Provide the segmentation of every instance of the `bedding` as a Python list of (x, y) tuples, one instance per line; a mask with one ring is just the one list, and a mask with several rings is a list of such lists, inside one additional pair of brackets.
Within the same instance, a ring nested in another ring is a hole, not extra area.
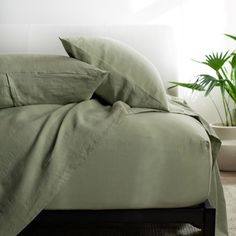
[(212, 160), (209, 145), (210, 141), (208, 136), (200, 122), (186, 115), (160, 112), (151, 112), (138, 113), (132, 109), (130, 114), (123, 117), (121, 121), (117, 124), (116, 128), (110, 131), (96, 150), (84, 164), (83, 168), (77, 169), (70, 180), (63, 187), (46, 209), (96, 209), (131, 209), (154, 208), (171, 208), (192, 206), (203, 202), (208, 198), (211, 175)]
[[(119, 134), (118, 130), (123, 123), (130, 119), (129, 129), (139, 124), (131, 121), (139, 120), (141, 127), (145, 124), (145, 119), (138, 118), (149, 114), (153, 119), (152, 123), (155, 127), (154, 115), (157, 122), (165, 117), (163, 112), (154, 109), (132, 108), (119, 100), (111, 106), (104, 106), (98, 100), (94, 99), (77, 103), (73, 103), (65, 105), (49, 104), (34, 105), (19, 107), (14, 107), (0, 110), (0, 143), (1, 147), (0, 156), (0, 235), (5, 236), (16, 235), (43, 209), (53, 200), (61, 188), (70, 178), (74, 172), (83, 169), (84, 164), (92, 158), (99, 162), (99, 158), (96, 154), (101, 146), (106, 144), (106, 137), (113, 137)], [(181, 124), (179, 129), (184, 131), (189, 136), (191, 132), (187, 127), (193, 123), (196, 134), (190, 139), (182, 137), (183, 141), (196, 144), (196, 149), (192, 150), (192, 154), (205, 150), (201, 155), (195, 157), (202, 160), (208, 167), (211, 162), (210, 156), (214, 159), (220, 144), (214, 133), (204, 121), (178, 100), (169, 97), (170, 112), (169, 117), (195, 116), (203, 125), (207, 133), (204, 133), (203, 128), (199, 128), (200, 123), (190, 117), (186, 118), (186, 124)], [(216, 163), (212, 168), (211, 179), (208, 198), (217, 211), (217, 236), (226, 236), (227, 232), (224, 197)], [(148, 134), (140, 128), (140, 133), (132, 137), (141, 146), (139, 136), (144, 134), (149, 140), (157, 136), (157, 130), (146, 127)], [(139, 174), (142, 169), (148, 171), (151, 163), (139, 160), (137, 165), (133, 166), (133, 171)], [(157, 154), (161, 157), (167, 149), (163, 145), (163, 141), (160, 137), (155, 143)], [(166, 171), (166, 167), (173, 171), (169, 158), (167, 167), (164, 159), (159, 158), (160, 166), (156, 166), (156, 171)], [(209, 183), (210, 171), (207, 176), (201, 176), (201, 172), (199, 169), (199, 182), (206, 184)], [(186, 168), (193, 168), (190, 161), (184, 156), (179, 158), (179, 162), (183, 162)], [(147, 180), (154, 186), (163, 182), (151, 179), (152, 176), (146, 176)], [(200, 202), (191, 196), (189, 202), (179, 204), (192, 204), (191, 200)], [(197, 164), (192, 171), (197, 173), (198, 168), (203, 167)], [(206, 185), (200, 197), (206, 197)], [(146, 194), (147, 200), (142, 204), (147, 206), (150, 195)], [(119, 139), (122, 140), (127, 133), (121, 133)], [(165, 135), (164, 129), (159, 129), (160, 134)], [(195, 184), (195, 180), (191, 179), (191, 174), (189, 183)], [(173, 163), (177, 163), (176, 158), (173, 154)], [(133, 201), (133, 206), (137, 206), (139, 198), (137, 202)], [(173, 203), (164, 202), (168, 205), (173, 207)], [(207, 177), (206, 181), (200, 181), (203, 177)], [(170, 194), (171, 189), (167, 189), (166, 194)], [(184, 154), (184, 148), (178, 151)], [(175, 181), (169, 177), (167, 181)], [(142, 177), (137, 176), (137, 182)], [(189, 174), (189, 170), (186, 170), (185, 174)], [(150, 191), (147, 184), (146, 191)]]
[(102, 98), (108, 103), (112, 104), (116, 101), (120, 100), (133, 107), (154, 108), (168, 111), (168, 105), (165, 90), (159, 73), (150, 61), (134, 49), (125, 44), (113, 39), (105, 38), (89, 38), (81, 37), (79, 38), (69, 38), (61, 39), (63, 45), (68, 55), (72, 57), (93, 65), (99, 68), (110, 72), (109, 76), (103, 82), (96, 91), (96, 94)]
[(26, 105), (50, 103), (57, 104), (66, 104), (72, 102), (78, 102), (90, 99), (96, 89), (108, 75), (108, 73), (88, 64), (65, 56), (49, 55), (34, 55), (0, 55), (0, 108)]

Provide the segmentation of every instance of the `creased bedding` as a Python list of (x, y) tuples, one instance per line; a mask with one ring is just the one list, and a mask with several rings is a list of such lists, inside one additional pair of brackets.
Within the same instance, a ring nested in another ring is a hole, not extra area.
[(72, 177), (62, 188), (46, 209), (89, 209), (93, 210), (102, 209), (131, 209), (154, 208), (171, 208), (192, 206), (201, 203), (208, 198), (212, 163), (210, 141), (208, 136), (201, 124), (197, 120), (185, 115), (165, 112), (148, 112), (136, 113), (138, 110), (131, 109), (131, 113), (123, 117), (121, 121), (106, 136), (97, 148), (95, 152), (91, 153), (89, 160), (84, 163), (83, 167), (75, 171)]
[(228, 235), (228, 231), (226, 211), (226, 207), (225, 200), (218, 167), (216, 160), (217, 156), (221, 143), (214, 131), (203, 118), (196, 113), (186, 104), (184, 100), (175, 97), (169, 96), (170, 111), (174, 113), (184, 114), (195, 118), (199, 120), (205, 129), (209, 136), (211, 143), (211, 149), (213, 161), (211, 181), (209, 196), (209, 200), (212, 206), (216, 207), (216, 231), (215, 236), (224, 236)]
[(0, 56), (0, 108), (4, 108), (17, 106), (43, 104), (66, 104), (75, 102), (79, 102), (90, 99), (97, 88), (103, 81), (107, 79), (109, 73), (101, 70), (93, 66), (75, 59), (64, 56), (54, 55), (32, 54), (4, 54)]
[[(0, 236), (13, 236), (20, 232), (55, 196), (58, 192), (63, 184), (69, 179), (76, 168), (83, 168), (83, 164), (99, 146), (103, 141), (103, 139), (108, 133), (117, 128), (117, 124), (127, 115), (131, 116), (143, 112), (162, 112), (157, 110), (141, 108), (131, 108), (123, 102), (117, 102), (110, 106), (105, 106), (101, 104), (96, 100), (90, 100), (79, 103), (75, 103), (64, 105), (34, 105), (14, 108), (0, 109), (0, 144), (1, 148), (0, 153)], [(211, 202), (217, 209), (217, 236), (227, 236), (227, 228), (224, 197), (216, 163), (213, 167), (211, 187), (209, 198)], [(170, 112), (183, 114), (196, 117), (204, 126), (208, 134), (211, 141), (212, 157), (215, 159), (220, 143), (214, 133), (201, 118), (187, 107), (181, 100), (169, 96)]]

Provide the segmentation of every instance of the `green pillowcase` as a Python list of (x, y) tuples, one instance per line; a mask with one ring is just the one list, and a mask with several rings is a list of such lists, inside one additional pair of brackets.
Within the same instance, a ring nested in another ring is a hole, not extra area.
[(0, 108), (25, 105), (50, 103), (55, 104), (65, 104), (73, 102), (80, 102), (84, 100), (90, 99), (97, 88), (108, 75), (108, 73), (88, 64), (72, 58), (64, 56), (50, 55), (33, 55), (27, 54), (25, 55), (0, 55)]
[(95, 92), (95, 93), (109, 103), (111, 104), (118, 100), (121, 100), (133, 107), (142, 107), (159, 109), (164, 110), (168, 110), (168, 106), (166, 92), (159, 74), (157, 70), (150, 61), (134, 49), (116, 40), (104, 38), (87, 38), (82, 37), (78, 38), (71, 38), (61, 39), (63, 45), (69, 56), (80, 60), (110, 72), (108, 77)]

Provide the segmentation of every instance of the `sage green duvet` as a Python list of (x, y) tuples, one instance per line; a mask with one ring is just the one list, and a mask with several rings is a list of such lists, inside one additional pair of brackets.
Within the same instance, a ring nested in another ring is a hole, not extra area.
[[(181, 101), (175, 98), (169, 97), (169, 103), (170, 113), (151, 109), (139, 108), (131, 108), (126, 104), (119, 101), (110, 106), (105, 106), (94, 99), (78, 103), (73, 103), (65, 105), (46, 104), (0, 109), (0, 195), (0, 236), (13, 236), (20, 232), (34, 217), (52, 201), (62, 187), (70, 178), (75, 171), (79, 171), (90, 158), (100, 158), (95, 154), (106, 141), (106, 137), (119, 134), (116, 138), (122, 141), (122, 134), (116, 131), (121, 123), (129, 118), (131, 127), (136, 115), (144, 114), (156, 117), (157, 122), (163, 121), (164, 127), (164, 115), (173, 116), (179, 119), (184, 116), (190, 116), (185, 120), (192, 120), (196, 125), (192, 139), (184, 141), (190, 145), (181, 147), (183, 152), (192, 145), (192, 154), (207, 159), (202, 162), (209, 166), (209, 174), (206, 183), (210, 183), (208, 197), (211, 203), (217, 210), (217, 223), (216, 228), (217, 236), (227, 236), (227, 227), (224, 196), (217, 166), (215, 160), (220, 144), (214, 133), (203, 120), (194, 113)], [(174, 131), (172, 136), (166, 136), (164, 143), (162, 139), (156, 139), (156, 146), (160, 147), (156, 155), (165, 157), (167, 148), (162, 148), (167, 145), (169, 140), (176, 138)], [(160, 125), (155, 128), (153, 123), (153, 129), (144, 130), (139, 135), (151, 140), (159, 132), (164, 135)], [(173, 168), (171, 161), (166, 165), (160, 164), (163, 168), (157, 166), (156, 170), (165, 172), (166, 168)], [(175, 158), (174, 154), (179, 153), (173, 145), (169, 145), (168, 149), (170, 154)], [(164, 187), (164, 180), (167, 185), (170, 179), (166, 178), (154, 180)], [(145, 160), (139, 165), (145, 172), (156, 168), (143, 167)], [(194, 173), (199, 166), (195, 166), (187, 163)], [(137, 144), (141, 151), (145, 146), (141, 147), (137, 133)], [(187, 205), (199, 200), (190, 198)], [(199, 124), (197, 120), (201, 122), (206, 131), (201, 127), (198, 131)], [(106, 177), (112, 179), (112, 173)], [(140, 124), (147, 122), (144, 118)], [(195, 184), (193, 179), (189, 184)], [(172, 194), (170, 188), (168, 194)], [(148, 180), (146, 186), (148, 189)], [(183, 158), (179, 157), (182, 162)], [(204, 190), (208, 187), (204, 186)]]

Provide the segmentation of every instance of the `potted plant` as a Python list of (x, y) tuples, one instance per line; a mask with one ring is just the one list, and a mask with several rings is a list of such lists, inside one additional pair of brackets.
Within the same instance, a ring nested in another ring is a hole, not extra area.
[[(213, 98), (212, 100), (221, 121), (220, 123), (216, 124), (210, 124), (214, 129), (221, 140), (222, 144), (218, 159), (219, 166), (221, 170), (230, 171), (236, 171), (236, 51), (230, 52), (228, 51), (224, 53), (214, 53), (205, 56), (205, 61), (201, 62), (197, 61), (198, 62), (208, 66), (212, 69), (214, 73), (213, 75), (205, 74), (201, 74), (196, 76), (195, 81), (190, 83), (174, 82), (170, 82), (174, 85), (168, 89), (178, 86), (184, 87), (190, 89), (194, 91), (204, 91), (206, 97), (210, 94), (214, 88), (220, 89), (221, 99), (223, 106), (224, 117), (223, 118), (219, 110)], [(228, 37), (236, 41), (236, 36), (225, 34)]]

